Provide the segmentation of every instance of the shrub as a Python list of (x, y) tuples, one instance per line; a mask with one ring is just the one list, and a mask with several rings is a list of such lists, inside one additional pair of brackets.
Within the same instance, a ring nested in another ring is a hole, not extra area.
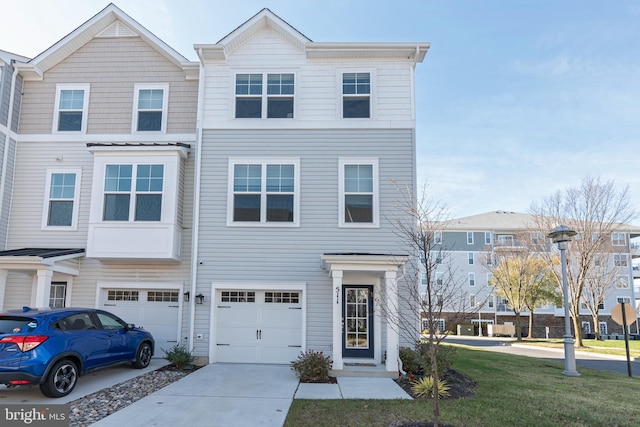
[[(432, 376), (426, 376), (421, 379), (413, 381), (411, 383), (411, 387), (414, 394), (419, 397), (425, 397), (432, 398), (434, 395), (434, 381)], [(449, 386), (444, 380), (440, 379), (438, 381), (438, 397), (445, 397), (449, 396)]]
[(330, 356), (324, 356), (323, 352), (319, 352), (311, 350), (307, 350), (306, 352), (301, 352), (297, 359), (297, 360), (291, 362), (291, 369), (295, 371), (301, 382), (328, 382), (330, 378), (329, 373), (332, 367), (332, 360)]
[(402, 370), (407, 373), (416, 374), (420, 374), (424, 371), (421, 364), (420, 354), (414, 350), (410, 348), (406, 347), (401, 347), (399, 350), (399, 356), (402, 363)]
[[(451, 368), (453, 361), (453, 357), (456, 351), (455, 347), (444, 345), (437, 345), (436, 350), (436, 369), (439, 378), (442, 378), (447, 371)], [(427, 343), (420, 344), (420, 362), (425, 372), (431, 372), (431, 359), (429, 353), (429, 348)]]
[(192, 353), (186, 349), (186, 347), (182, 345), (177, 344), (168, 350), (163, 350), (165, 354), (165, 359), (172, 363), (175, 367), (179, 369), (183, 369), (186, 365), (190, 365), (193, 361), (194, 357)]

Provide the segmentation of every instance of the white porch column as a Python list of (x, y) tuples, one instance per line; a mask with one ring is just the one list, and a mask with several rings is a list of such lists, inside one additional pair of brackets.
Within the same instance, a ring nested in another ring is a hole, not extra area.
[(6, 270), (0, 269), (0, 310), (4, 310), (4, 300), (5, 296), (6, 284), (8, 274), (8, 270)]
[(332, 294), (333, 316), (333, 338), (332, 342), (333, 352), (333, 370), (343, 370), (342, 343), (342, 324), (343, 320), (342, 315), (342, 291), (343, 271), (339, 270), (330, 271), (333, 282)]
[(47, 268), (37, 269), (37, 278), (35, 300), (35, 307), (49, 307), (51, 281), (53, 273), (51, 269)]
[(386, 346), (387, 355), (386, 362), (386, 372), (398, 372), (399, 366), (398, 362), (399, 352), (399, 336), (398, 329), (399, 325), (398, 318), (399, 315), (398, 310), (397, 271), (386, 271), (384, 276), (385, 282), (385, 286), (386, 302), (388, 313), (386, 325), (386, 335), (387, 339)]

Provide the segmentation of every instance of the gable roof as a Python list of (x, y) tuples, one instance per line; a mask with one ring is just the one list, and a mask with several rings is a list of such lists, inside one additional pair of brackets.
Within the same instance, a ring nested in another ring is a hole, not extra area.
[(197, 78), (199, 67), (197, 63), (190, 61), (156, 36), (112, 3), (50, 47), (25, 64), (17, 64), (22, 75), (31, 80), (41, 80), (45, 72), (62, 61), (95, 37), (139, 37), (155, 49), (166, 58), (185, 71), (190, 78)]
[(320, 43), (314, 42), (274, 13), (269, 8), (264, 8), (215, 44), (195, 44), (194, 48), (202, 62), (209, 60), (225, 60), (228, 54), (241, 46), (261, 31), (268, 29), (274, 32), (306, 54), (307, 58), (368, 58), (373, 59), (388, 58), (416, 62), (422, 62), (429, 47), (430, 43)]
[(9, 63), (12, 61), (22, 62), (26, 62), (30, 60), (29, 58), (9, 52), (8, 51), (0, 50), (0, 65), (2, 65), (2, 63)]

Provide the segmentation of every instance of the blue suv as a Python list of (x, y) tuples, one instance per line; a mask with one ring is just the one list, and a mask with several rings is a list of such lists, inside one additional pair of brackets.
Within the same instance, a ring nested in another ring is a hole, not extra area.
[(55, 398), (65, 396), (73, 390), (79, 377), (90, 371), (122, 363), (130, 362), (134, 368), (144, 368), (149, 365), (154, 351), (154, 339), (150, 333), (125, 322), (115, 315), (98, 309), (76, 308), (34, 309), (26, 307), (20, 310), (0, 312), (0, 384), (14, 385), (38, 384), (42, 393), (46, 396)]

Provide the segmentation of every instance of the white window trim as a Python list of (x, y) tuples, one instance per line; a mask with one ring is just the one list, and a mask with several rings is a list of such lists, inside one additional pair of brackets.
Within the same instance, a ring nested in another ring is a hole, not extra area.
[(467, 261), (468, 265), (475, 265), (475, 254), (472, 252), (468, 252)]
[(616, 267), (628, 267), (629, 263), (629, 259), (628, 254), (624, 253), (618, 253), (613, 255), (613, 266)]
[[(615, 288), (618, 289), (629, 289), (630, 286), (629, 281), (629, 277), (626, 275), (617, 275), (615, 278)], [(626, 286), (619, 286), (619, 284), (623, 284)]]
[[(612, 246), (625, 246), (626, 244), (626, 237), (625, 233), (619, 232), (613, 232), (611, 236)], [(623, 239), (622, 238), (622, 243), (616, 243), (620, 241), (618, 239), (614, 240), (614, 235), (622, 235)]]
[[(379, 228), (379, 187), (378, 158), (350, 158), (342, 157), (338, 159), (338, 165), (339, 169), (338, 174), (339, 193), (338, 208), (338, 228)], [(373, 206), (372, 219), (372, 223), (349, 223), (345, 222), (345, 199), (344, 176), (344, 170), (346, 165), (372, 165), (373, 179), (373, 195), (372, 202)]]
[[(336, 99), (338, 100), (337, 104), (337, 114), (336, 119), (344, 121), (352, 122), (375, 120), (377, 108), (376, 83), (377, 78), (375, 69), (366, 69), (356, 68), (354, 69), (348, 68), (337, 70), (337, 78), (336, 76), (337, 84), (337, 94)], [(370, 77), (369, 109), (370, 107), (369, 117), (365, 118), (343, 118), (343, 74), (347, 74), (349, 73), (369, 73)]]
[[(132, 109), (132, 126), (131, 131), (135, 134), (152, 134), (167, 133), (167, 125), (169, 90), (169, 83), (136, 83), (134, 86), (134, 95)], [(158, 131), (138, 131), (138, 103), (140, 90), (152, 90), (155, 89), (159, 89), (163, 90), (163, 99), (162, 114), (161, 129)]]
[[(474, 233), (472, 232), (466, 232), (466, 241), (468, 245), (473, 245), (474, 243)], [(471, 237), (471, 241), (469, 243), (469, 236)]]
[[(82, 168), (66, 168), (62, 169), (50, 168), (46, 170), (46, 176), (45, 191), (43, 205), (43, 211), (41, 227), (42, 230), (57, 230), (76, 231), (78, 224), (79, 199), (82, 176)], [(51, 183), (52, 174), (59, 174), (75, 174), (76, 178), (73, 201), (73, 206), (72, 221), (70, 226), (48, 226), (49, 207)]]
[[(87, 126), (89, 97), (90, 95), (90, 84), (56, 84), (56, 91), (52, 129), (52, 133), (57, 134), (86, 134)], [(84, 90), (82, 114), (82, 122), (80, 131), (62, 131), (58, 130), (60, 108), (59, 108), (61, 92), (64, 90)]]
[[(231, 110), (231, 116), (232, 120), (250, 121), (255, 120), (298, 120), (299, 114), (299, 108), (298, 95), (299, 91), (298, 84), (298, 76), (296, 72), (292, 70), (271, 70), (261, 71), (252, 70), (248, 71), (244, 70), (234, 71), (232, 75), (231, 94), (232, 103)], [(267, 118), (268, 110), (268, 100), (269, 96), (267, 92), (268, 88), (268, 74), (293, 74), (294, 78), (294, 93), (290, 95), (271, 95), (271, 97), (293, 97), (293, 118)], [(259, 95), (237, 95), (236, 90), (237, 74), (258, 74), (262, 75), (262, 93)], [(243, 97), (261, 97), (261, 118), (236, 118), (236, 99), (238, 96)]]
[(485, 235), (484, 240), (485, 238), (485, 244), (490, 245), (492, 244), (492, 233), (490, 232), (485, 232), (484, 235)]
[(442, 244), (442, 231), (435, 231), (434, 234), (434, 244)]
[(469, 281), (468, 283), (470, 287), (475, 287), (475, 283), (476, 279), (475, 277), (475, 273), (471, 272), (470, 274), (469, 272)]
[[(254, 158), (241, 158), (235, 157), (228, 160), (228, 183), (227, 206), (227, 226), (242, 227), (300, 227), (300, 158), (270, 158), (266, 157)], [(262, 165), (262, 169), (261, 178), (262, 182), (261, 197), (261, 216), (264, 212), (265, 217), (265, 221), (256, 222), (246, 221), (237, 222), (233, 221), (234, 211), (234, 192), (233, 188), (234, 180), (234, 166), (237, 164), (258, 164)], [(285, 164), (294, 165), (294, 200), (293, 204), (294, 214), (292, 222), (267, 222), (266, 219), (266, 182), (266, 165), (283, 165)]]

